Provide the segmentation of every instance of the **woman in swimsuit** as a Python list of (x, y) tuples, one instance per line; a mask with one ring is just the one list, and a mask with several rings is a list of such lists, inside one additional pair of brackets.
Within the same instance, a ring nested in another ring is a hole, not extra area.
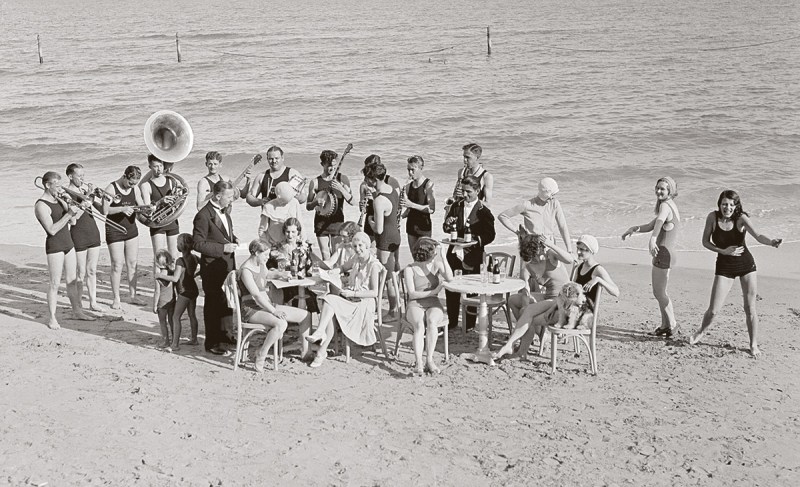
[[(405, 268), (403, 277), (408, 294), (408, 305), (406, 313), (406, 320), (413, 325), (413, 346), (416, 363), (414, 371), (415, 375), (421, 375), (426, 371), (436, 375), (440, 372), (433, 359), (433, 353), (436, 345), (438, 328), (439, 324), (446, 320), (443, 307), (438, 297), (444, 282), (453, 279), (453, 273), (446, 259), (444, 247), (438, 245), (436, 241), (426, 237), (422, 237), (417, 242), (413, 250), (414, 262)], [(423, 351), (423, 341), (427, 341), (425, 345), (426, 357), (424, 368), (422, 359)]]
[(632, 234), (652, 232), (649, 242), (649, 252), (653, 256), (652, 265), (652, 283), (653, 293), (659, 304), (661, 315), (661, 325), (652, 332), (656, 336), (664, 335), (668, 338), (677, 333), (679, 327), (676, 321), (671, 300), (667, 293), (667, 288), (670, 268), (674, 266), (676, 260), (675, 245), (681, 224), (679, 211), (674, 201), (678, 194), (677, 185), (672, 177), (663, 177), (658, 180), (655, 189), (655, 194), (657, 199), (655, 209), (655, 218), (646, 224), (630, 227), (622, 236), (623, 241)]
[(704, 247), (717, 253), (716, 267), (709, 307), (704, 314), (700, 330), (690, 338), (690, 344), (696, 344), (713, 322), (736, 278), (740, 279), (743, 294), (747, 328), (749, 334), (751, 355), (756, 359), (761, 353), (757, 344), (758, 315), (756, 311), (757, 275), (755, 262), (745, 243), (745, 231), (755, 238), (759, 243), (777, 248), (782, 244), (782, 239), (770, 239), (754, 229), (748, 215), (742, 208), (739, 196), (735, 191), (727, 190), (721, 193), (718, 199), (718, 209), (710, 213), (707, 217), (702, 240)]

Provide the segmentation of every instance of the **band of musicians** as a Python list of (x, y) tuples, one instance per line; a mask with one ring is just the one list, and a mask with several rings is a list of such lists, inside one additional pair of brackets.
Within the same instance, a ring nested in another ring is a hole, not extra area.
[[(35, 204), (35, 214), (46, 234), (45, 246), (50, 277), (47, 326), (57, 330), (56, 299), (63, 274), (74, 320), (95, 320), (90, 311), (101, 311), (97, 301), (97, 267), (101, 241), (98, 223), (103, 226), (110, 259), (111, 309), (121, 309), (123, 269), (127, 280), (129, 303), (152, 308), (160, 327), (162, 349), (175, 352), (183, 345), (199, 345), (200, 328), (195, 307), (202, 288), (204, 349), (210, 354), (226, 356), (237, 350), (237, 322), (256, 324), (264, 331), (264, 342), (255, 353), (254, 367), (259, 373), (289, 327), (297, 327), (297, 343), (291, 345), (311, 368), (323, 366), (336, 333), (349, 345), (386, 347), (375, 323), (394, 321), (413, 330), (414, 373), (439, 373), (434, 354), (440, 330), (474, 329), (477, 313), (473, 295), (446, 289), (445, 284), (460, 276), (512, 273), (487, 260), (485, 249), (496, 237), (495, 213), (491, 209), (495, 178), (481, 163), (482, 148), (473, 142), (462, 146), (451, 195), (440, 210), (434, 195), (434, 182), (425, 175), (425, 161), (419, 154), (408, 157), (402, 174), (391, 174), (378, 154), (344, 164), (352, 144), (340, 153), (330, 149), (321, 150), (319, 175), (304, 175), (284, 163), (284, 151), (275, 144), (255, 156), (236, 178), (228, 179), (223, 170), (223, 154), (209, 150), (204, 157), (207, 174), (197, 179), (192, 229), (179, 228), (178, 217), (190, 204), (190, 188), (175, 170), (191, 150), (194, 138), (187, 121), (174, 111), (155, 113), (146, 124), (147, 169), (132, 164), (104, 188), (90, 184), (86, 169), (77, 163), (68, 164), (63, 175), (50, 170), (35, 182), (44, 191)], [(501, 225), (518, 236), (522, 290), (508, 300), (516, 326), (507, 343), (493, 358), (511, 353), (517, 339), (523, 356), (536, 336), (541, 343), (544, 328), (564, 321), (562, 294), (573, 280), (591, 297), (601, 288), (616, 298), (620, 289), (595, 258), (600, 246), (592, 235), (583, 235), (573, 243), (559, 200), (557, 182), (543, 177), (535, 196), (496, 215)], [(654, 334), (670, 336), (676, 330), (666, 289), (670, 243), (681, 224), (673, 199), (677, 194), (677, 183), (668, 177), (659, 179), (656, 189), (658, 211), (670, 213), (624, 234), (654, 231), (654, 291), (665, 319)], [(153, 252), (153, 295), (151, 303), (138, 290), (139, 227), (148, 229)], [(230, 213), (237, 204), (240, 211), (260, 212), (258, 227), (240, 231), (255, 237), (242, 241)], [(345, 204), (358, 207), (359, 221), (345, 221)], [(438, 223), (449, 238), (441, 241), (432, 238), (433, 225)], [(362, 172), (360, 187), (353, 187), (346, 172)], [(313, 229), (302, 229), (301, 219), (313, 211)], [(316, 278), (315, 284), (286, 285), (301, 278)], [(401, 269), (400, 252), (410, 253), (411, 263)], [(388, 312), (385, 316), (377, 297), (388, 299)], [(408, 247), (401, 250), (401, 233), (406, 232)], [(190, 327), (183, 333), (183, 315), (187, 315)], [(237, 249), (242, 256), (247, 248), (247, 258), (237, 263)], [(83, 294), (88, 294), (88, 310), (83, 309)], [(303, 238), (313, 231), (315, 242)], [(512, 219), (522, 217), (518, 229)], [(258, 168), (264, 158), (267, 168)], [(444, 289), (444, 304), (438, 297)]]

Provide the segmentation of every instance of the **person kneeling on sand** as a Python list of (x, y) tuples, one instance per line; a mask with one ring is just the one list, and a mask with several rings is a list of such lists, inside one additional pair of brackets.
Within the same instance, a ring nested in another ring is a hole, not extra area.
[(334, 328), (337, 324), (347, 339), (361, 346), (369, 346), (376, 342), (375, 328), (376, 298), (378, 294), (379, 280), (382, 264), (370, 251), (370, 240), (366, 233), (358, 232), (353, 237), (354, 258), (343, 266), (342, 271), (350, 271), (349, 281), (338, 294), (328, 294), (321, 297), (322, 305), (318, 329), (306, 339), (312, 343), (320, 343), (319, 350), (310, 367), (320, 367), (327, 357), (327, 348), (334, 335)]

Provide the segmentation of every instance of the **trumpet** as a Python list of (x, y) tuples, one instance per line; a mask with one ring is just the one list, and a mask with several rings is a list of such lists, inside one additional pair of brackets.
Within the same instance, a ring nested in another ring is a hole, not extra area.
[[(60, 191), (54, 195), (55, 198), (72, 209), (88, 212), (92, 217), (104, 223), (109, 227), (117, 231), (127, 235), (127, 229), (114, 221), (108, 220), (106, 216), (98, 212), (92, 211), (91, 204), (85, 206), (88, 199), (84, 195), (85, 201), (79, 201), (72, 196), (72, 193), (78, 193), (73, 190), (68, 190), (62, 187)], [(42, 177), (36, 177), (33, 184), (40, 189), (46, 190), (43, 184), (40, 183)]]

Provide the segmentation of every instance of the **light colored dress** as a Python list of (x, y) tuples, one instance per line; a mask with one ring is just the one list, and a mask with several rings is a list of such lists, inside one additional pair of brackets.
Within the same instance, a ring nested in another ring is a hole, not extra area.
[[(369, 346), (376, 342), (375, 328), (374, 324), (376, 309), (376, 298), (356, 298), (352, 301), (337, 295), (328, 294), (319, 298), (331, 307), (342, 331), (349, 340), (361, 346)], [(351, 268), (348, 289), (356, 291), (363, 291), (369, 289), (370, 276), (372, 272), (379, 272), (382, 266), (375, 256), (370, 255), (369, 259), (363, 264), (358, 261), (357, 257), (353, 257), (353, 264)]]

